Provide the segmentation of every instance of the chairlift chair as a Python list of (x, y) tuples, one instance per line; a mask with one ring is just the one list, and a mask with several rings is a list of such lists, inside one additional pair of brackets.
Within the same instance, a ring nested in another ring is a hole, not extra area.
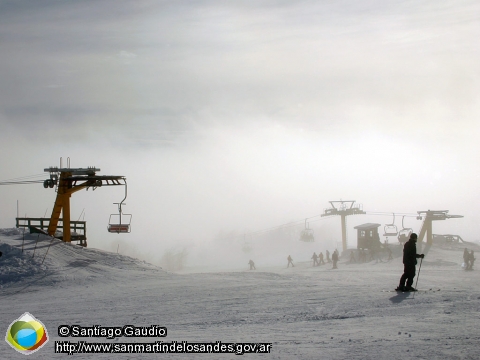
[(384, 227), (384, 232), (383, 236), (387, 236), (385, 237), (392, 236), (397, 236), (398, 232), (397, 226), (394, 224), (395, 220), (395, 214), (393, 214), (393, 220), (391, 224), (386, 224)]
[(300, 240), (306, 242), (313, 242), (314, 240), (314, 234), (312, 229), (303, 229), (301, 233)]
[(132, 214), (124, 214), (122, 211), (122, 205), (127, 205), (123, 203), (127, 196), (127, 186), (125, 181), (125, 196), (123, 200), (119, 203), (113, 203), (118, 205), (118, 214), (111, 214), (109, 219), (109, 223), (107, 228), (108, 232), (113, 233), (130, 233), (131, 229), (131, 222)]
[(411, 228), (406, 228), (404, 225), (404, 217), (406, 216), (403, 216), (402, 219), (402, 228), (398, 233), (398, 241), (401, 243), (405, 243), (409, 239), (411, 234), (413, 233), (413, 229)]
[[(130, 228), (131, 216), (133, 215), (129, 214), (111, 214), (110, 217), (108, 227), (108, 232), (113, 233), (130, 233), (131, 229)], [(112, 221), (112, 217), (116, 217), (117, 216), (119, 217), (119, 221), (117, 222)], [(125, 217), (128, 217), (128, 222), (125, 222)], [(123, 223), (121, 219), (121, 218), (123, 215)]]
[(307, 219), (305, 219), (305, 229), (302, 230), (300, 236), (300, 241), (309, 242), (314, 242), (314, 233), (313, 229), (310, 229), (308, 228)]

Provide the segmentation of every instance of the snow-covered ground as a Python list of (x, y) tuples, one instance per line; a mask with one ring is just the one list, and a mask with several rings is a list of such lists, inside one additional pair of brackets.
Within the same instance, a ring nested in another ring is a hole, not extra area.
[[(307, 260), (312, 254), (305, 254), (304, 262), (296, 262), (295, 268), (286, 268), (286, 255), (278, 260), (278, 266), (263, 268), (257, 263), (257, 271), (244, 271), (177, 274), (164, 271), (160, 268), (124, 255), (70, 245), (54, 240), (46, 255), (50, 241), (47, 237), (40, 237), (36, 248), (37, 235), (26, 235), (22, 253), (22, 234), (16, 229), (2, 229), (0, 233), (0, 250), (4, 254), (0, 259), (0, 327), (4, 333), (12, 322), (27, 311), (46, 325), (50, 340), (44, 347), (29, 357), (36, 359), (67, 358), (66, 354), (54, 354), (54, 340), (121, 343), (126, 342), (182, 341), (195, 342), (273, 343), (271, 354), (244, 354), (244, 358), (296, 359), (480, 359), (480, 276), (478, 270), (466, 271), (461, 268), (464, 245), (431, 248), (422, 265), (418, 288), (432, 291), (404, 294), (386, 291), (396, 287), (403, 268), (399, 256), (390, 262), (349, 264), (342, 258), (338, 270), (331, 270), (331, 264), (314, 268)], [(60, 338), (57, 333), (58, 327), (64, 324), (119, 326), (130, 324), (137, 326), (161, 325), (169, 330), (166, 338), (119, 338), (108, 340), (101, 338)], [(73, 354), (73, 359), (117, 359), (156, 358), (189, 359), (234, 358), (235, 354), (159, 354)], [(21, 359), (26, 356), (16, 352), (4, 341), (0, 341), (0, 359)]]

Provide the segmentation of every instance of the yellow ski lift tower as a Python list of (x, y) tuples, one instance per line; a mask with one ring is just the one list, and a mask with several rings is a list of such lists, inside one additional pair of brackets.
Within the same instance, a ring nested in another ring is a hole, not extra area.
[(426, 244), (430, 247), (433, 243), (433, 236), (432, 223), (433, 221), (444, 220), (452, 218), (463, 218), (463, 215), (449, 215), (447, 210), (429, 210), (425, 211), (417, 211), (418, 215), (416, 220), (424, 220), (419, 233), (417, 242), (421, 243), (426, 236)]
[[(58, 225), (59, 220), (63, 221), (63, 236), (62, 240), (65, 242), (71, 242), (70, 198), (72, 194), (80, 190), (92, 188), (94, 190), (99, 187), (124, 185), (126, 188), (126, 179), (124, 176), (112, 175), (105, 175), (101, 176), (95, 174), (101, 170), (95, 167), (81, 168), (66, 168), (50, 167), (43, 170), (50, 173), (50, 178), (44, 181), (44, 188), (52, 188), (56, 186), (57, 195), (47, 231), (50, 236), (54, 236)], [(86, 246), (86, 240), (79, 245)], [(128, 229), (131, 224), (125, 224)], [(64, 219), (60, 219), (61, 212)]]

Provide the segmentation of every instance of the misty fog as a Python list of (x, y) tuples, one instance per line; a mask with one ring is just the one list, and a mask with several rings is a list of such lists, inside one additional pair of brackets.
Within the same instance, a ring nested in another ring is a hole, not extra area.
[[(356, 200), (368, 214), (347, 217), (348, 247), (356, 247), (355, 225), (371, 222), (384, 225), (392, 222), (392, 213), (408, 213), (404, 224), (418, 232), (422, 223), (413, 216), (420, 210), (448, 210), (465, 218), (434, 222), (433, 233), (456, 234), (469, 241), (479, 241), (480, 219), (477, 209), (480, 173), (478, 167), (480, 125), (479, 4), (467, 1), (426, 1), (415, 3), (372, 1), (353, 2), (303, 1), (236, 3), (201, 1), (186, 4), (141, 0), (134, 3), (122, 1), (57, 2), (48, 0), (15, 2), (0, 1), (0, 181), (35, 174), (70, 158), (72, 168), (99, 167), (99, 175), (124, 175), (128, 181), (128, 195), (124, 212), (132, 215), (132, 233), (119, 235), (107, 233), (108, 216), (116, 211), (125, 191), (120, 186), (77, 192), (71, 198), (72, 220), (86, 212), (88, 246), (135, 256), (175, 270), (246, 269), (249, 258), (259, 267), (285, 263), (289, 254), (297, 261), (307, 261), (313, 253), (341, 247), (340, 217), (319, 217), (332, 200)], [(51, 213), (56, 193), (38, 184), (0, 186), (0, 227), (14, 227), (18, 200), (20, 216), (42, 217)], [(298, 241), (306, 217), (315, 234), (314, 244)], [(401, 228), (401, 216), (395, 216), (396, 225)]]

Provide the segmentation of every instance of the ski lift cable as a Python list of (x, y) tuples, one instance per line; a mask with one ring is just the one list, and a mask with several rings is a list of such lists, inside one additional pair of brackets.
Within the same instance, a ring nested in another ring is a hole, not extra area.
[(245, 233), (240, 235), (222, 238), (222, 240), (230, 240), (240, 238), (247, 236), (252, 236), (282, 228), (287, 228), (297, 226), (298, 226), (305, 221), (303, 220), (298, 220), (300, 221), (295, 221), (287, 223), (273, 227), (255, 231), (249, 233)]
[(309, 222), (314, 222), (326, 220), (330, 220), (333, 218), (331, 217), (324, 217), (314, 220), (313, 220)]
[[(222, 239), (224, 240), (228, 240), (235, 239), (239, 238), (243, 236), (252, 236), (282, 228), (288, 228), (292, 227), (299, 226), (305, 222), (305, 219), (307, 220), (322, 216), (319, 214), (301, 220), (294, 221), (280, 225), (264, 229), (253, 231), (252, 232), (241, 235), (224, 238)], [(327, 220), (327, 218), (320, 218), (316, 220), (312, 220), (309, 222), (314, 222), (322, 220)]]
[(0, 180), (0, 182), (7, 182), (20, 181), (29, 179), (42, 177), (43, 179), (45, 176), (45, 174), (43, 173), (41, 174), (37, 174), (20, 177), (16, 178), (12, 178), (8, 179)]
[[(367, 215), (382, 216), (392, 216), (392, 213), (382, 212), (366, 212)], [(418, 215), (419, 214), (403, 213), (395, 213), (393, 214), (402, 216), (411, 217), (417, 217)]]
[(287, 223), (269, 228), (264, 229), (260, 230), (254, 231), (248, 234), (249, 235), (253, 235), (274, 230), (282, 228), (285, 228), (297, 226), (304, 222), (304, 220), (297, 220), (299, 221), (295, 221)]
[[(241, 235), (224, 238), (222, 240), (228, 240), (240, 238), (244, 236), (252, 236), (282, 228), (287, 228), (292, 227), (299, 226), (305, 222), (305, 219), (310, 222), (315, 222), (323, 220), (327, 220), (331, 217), (321, 217), (321, 213), (313, 216), (283, 224), (268, 228), (255, 231)], [(366, 212), (367, 215), (382, 216), (391, 216), (393, 212)], [(405, 213), (395, 213), (396, 215), (408, 217), (417, 217), (419, 214)], [(309, 220), (317, 217), (321, 218), (314, 220)]]
[[(294, 221), (280, 225), (265, 229), (259, 230), (249, 233), (249, 235), (251, 235), (259, 233), (266, 232), (277, 229), (282, 228), (286, 228), (291, 227), (298, 226), (305, 222), (307, 220), (312, 219), (316, 217), (320, 217), (321, 215), (320, 213), (319, 215), (315, 215), (301, 220)], [(314, 222), (316, 221), (323, 220), (323, 218), (321, 218), (317, 220), (312, 220), (309, 222)]]
[(29, 184), (33, 184), (42, 183), (45, 181), (43, 180), (31, 180), (29, 181), (18, 181), (4, 182), (0, 182), (0, 185), (16, 185)]

